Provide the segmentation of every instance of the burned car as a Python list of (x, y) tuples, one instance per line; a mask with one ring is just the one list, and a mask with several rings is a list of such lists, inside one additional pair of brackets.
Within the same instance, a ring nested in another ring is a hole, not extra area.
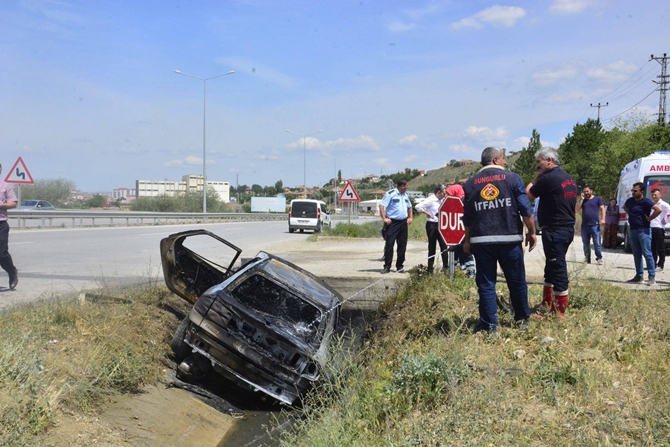
[(186, 381), (196, 380), (214, 372), (245, 388), (263, 392), (283, 403), (293, 404), (300, 395), (318, 381), (328, 358), (329, 342), (334, 332), (342, 297), (322, 280), (294, 264), (262, 251), (235, 269), (241, 250), (229, 242), (206, 230), (194, 230), (174, 234), (161, 240), (160, 247), (165, 282), (170, 290), (194, 305), (175, 333), (171, 344), (177, 364), (177, 377)]

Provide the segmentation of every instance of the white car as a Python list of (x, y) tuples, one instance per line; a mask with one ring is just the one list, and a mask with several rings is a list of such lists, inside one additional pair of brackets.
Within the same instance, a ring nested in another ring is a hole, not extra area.
[(324, 226), (331, 227), (331, 220), (329, 212), (327, 211), (325, 202), (317, 200), (303, 199), (296, 199), (291, 201), (288, 218), (289, 228), (289, 232), (292, 233), (299, 229), (302, 233), (305, 230), (311, 230), (315, 232), (320, 232)]

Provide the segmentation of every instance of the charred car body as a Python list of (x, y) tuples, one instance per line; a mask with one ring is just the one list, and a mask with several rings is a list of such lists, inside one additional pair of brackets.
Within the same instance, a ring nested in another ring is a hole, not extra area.
[[(174, 335), (172, 346), (178, 365), (177, 375), (184, 380), (195, 379), (213, 371), (243, 387), (261, 391), (285, 404), (291, 404), (319, 378), (328, 357), (329, 342), (334, 332), (342, 297), (322, 280), (293, 264), (263, 251), (237, 269), (233, 268), (241, 252), (236, 246), (206, 230), (193, 230), (174, 234), (162, 240), (160, 246), (165, 281), (169, 289), (194, 305)], [(222, 251), (229, 253), (222, 258), (226, 260), (221, 263)], [(210, 250), (207, 259), (201, 252)]]

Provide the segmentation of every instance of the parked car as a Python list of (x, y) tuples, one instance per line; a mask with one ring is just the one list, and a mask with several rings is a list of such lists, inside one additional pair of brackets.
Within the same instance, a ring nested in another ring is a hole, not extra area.
[(290, 206), (288, 216), (289, 232), (292, 233), (296, 230), (304, 231), (305, 230), (311, 230), (315, 232), (320, 232), (324, 226), (332, 227), (330, 214), (327, 210), (325, 202), (317, 200), (303, 199), (295, 199), (290, 202)]
[(18, 209), (23, 210), (55, 210), (55, 208), (50, 202), (43, 200), (23, 200), (19, 205)]
[(235, 264), (242, 250), (207, 230), (193, 230), (172, 234), (160, 242), (161, 257), (165, 281), (169, 289), (194, 305), (175, 333), (171, 345), (177, 364), (177, 377), (186, 381), (198, 380), (213, 372), (246, 389), (259, 390), (283, 403), (293, 404), (298, 397), (320, 379), (323, 368), (328, 361), (328, 348), (338, 317), (342, 297), (322, 280), (292, 263), (262, 251), (236, 269)]

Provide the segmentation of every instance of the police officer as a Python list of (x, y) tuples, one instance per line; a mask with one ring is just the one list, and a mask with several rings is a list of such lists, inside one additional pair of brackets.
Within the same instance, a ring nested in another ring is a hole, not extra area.
[(389, 273), (393, 257), (393, 248), (397, 240), (397, 252), (396, 269), (398, 273), (404, 273), (404, 265), (408, 234), (408, 225), (412, 223), (413, 218), (412, 205), (410, 199), (406, 193), (407, 187), (407, 181), (403, 179), (397, 181), (397, 188), (388, 191), (384, 196), (379, 206), (380, 214), (383, 221), (387, 227), (384, 254), (384, 266), (381, 274)]
[(475, 331), (496, 332), (498, 323), (496, 297), (497, 266), (501, 265), (510, 293), (510, 298), (514, 312), (514, 318), (519, 328), (527, 329), (530, 313), (522, 243), (523, 239), (523, 224), (527, 228), (525, 241), (531, 251), (536, 245), (535, 228), (532, 207), (528, 199), (523, 182), (517, 174), (505, 170), (506, 161), (502, 150), (494, 147), (488, 147), (482, 152), (481, 159), (482, 168), (465, 183), (464, 213), (463, 218), (465, 232), (464, 247), (465, 252), (474, 254), (477, 269), (476, 282), (478, 287), (480, 323)]

